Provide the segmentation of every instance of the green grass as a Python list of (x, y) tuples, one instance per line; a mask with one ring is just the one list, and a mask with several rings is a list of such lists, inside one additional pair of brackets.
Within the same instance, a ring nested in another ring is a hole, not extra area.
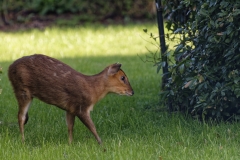
[[(143, 63), (139, 57), (144, 58), (147, 53), (146, 47), (151, 50), (155, 50), (154, 46), (147, 42), (148, 36), (143, 33), (142, 29), (147, 28), (153, 32), (157, 32), (155, 25), (147, 24), (136, 24), (138, 25), (114, 26), (103, 26), (97, 25), (74, 28), (49, 28), (44, 31), (33, 30), (24, 32), (6, 33), (0, 32), (0, 65), (3, 69), (3, 73), (0, 84), (3, 90), (0, 96), (0, 157), (3, 159), (40, 159), (54, 159), (58, 160), (65, 159), (117, 159), (124, 160), (129, 159), (144, 160), (148, 159), (173, 160), (186, 160), (190, 159), (203, 160), (237, 160), (240, 156), (240, 126), (238, 122), (226, 123), (204, 123), (176, 114), (170, 115), (160, 109), (162, 105), (158, 103), (159, 83), (161, 78), (156, 72), (156, 68), (150, 63)], [(99, 72), (106, 66), (112, 63), (119, 62), (123, 64), (122, 68), (127, 74), (135, 93), (133, 97), (109, 95), (95, 105), (94, 110), (91, 115), (100, 136), (103, 141), (103, 145), (99, 146), (93, 136), (77, 118), (74, 130), (74, 141), (72, 145), (68, 145), (67, 138), (67, 130), (64, 111), (35, 99), (29, 111), (29, 120), (25, 127), (25, 134), (26, 140), (25, 145), (21, 143), (20, 135), (17, 122), (17, 103), (14, 96), (7, 77), (7, 68), (14, 60), (24, 55), (32, 54), (33, 53), (41, 53), (49, 55), (59, 59), (81, 72), (87, 74), (94, 74)]]

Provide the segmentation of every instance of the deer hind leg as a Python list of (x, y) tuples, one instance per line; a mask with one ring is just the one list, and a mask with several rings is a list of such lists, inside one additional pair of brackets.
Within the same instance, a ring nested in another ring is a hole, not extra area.
[(68, 131), (69, 144), (71, 144), (73, 139), (73, 130), (75, 119), (75, 115), (71, 114), (70, 112), (66, 112), (66, 119), (68, 130)]
[(79, 118), (88, 129), (92, 132), (99, 144), (103, 143), (102, 142), (101, 139), (98, 134), (96, 130), (95, 126), (90, 116), (90, 113), (88, 112), (84, 114), (82, 114), (79, 116), (78, 116)]
[(31, 96), (29, 95), (31, 94), (26, 94), (28, 93), (24, 91), (23, 93), (22, 91), (20, 95), (17, 95), (17, 98), (19, 107), (18, 116), (18, 120), (20, 131), (22, 138), (23, 143), (24, 141), (24, 125), (27, 123), (28, 119), (28, 110), (31, 104), (32, 100)]

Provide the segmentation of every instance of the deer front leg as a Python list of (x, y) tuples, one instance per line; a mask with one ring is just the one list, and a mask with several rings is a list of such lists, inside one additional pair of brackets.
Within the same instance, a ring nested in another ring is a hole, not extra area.
[(68, 130), (68, 131), (69, 144), (71, 144), (73, 139), (73, 130), (75, 119), (75, 115), (72, 114), (68, 112), (66, 112), (66, 119)]
[(78, 117), (88, 129), (92, 132), (99, 144), (103, 143), (102, 142), (97, 132), (94, 124), (90, 116), (90, 113), (88, 112), (84, 113), (86, 114), (82, 114), (78, 116)]

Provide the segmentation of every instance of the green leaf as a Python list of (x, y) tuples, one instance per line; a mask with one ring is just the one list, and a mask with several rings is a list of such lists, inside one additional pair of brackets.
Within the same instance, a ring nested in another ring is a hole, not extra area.
[(185, 64), (181, 64), (179, 67), (179, 71), (182, 75), (184, 72), (185, 68)]
[(185, 29), (181, 28), (179, 28), (173, 32), (175, 33), (173, 34), (176, 34), (181, 32)]
[(236, 16), (240, 14), (240, 9), (234, 9), (233, 12), (233, 16)]
[(159, 64), (157, 67), (157, 72), (158, 74), (162, 66)]
[(183, 47), (184, 45), (183, 44), (179, 44), (175, 50), (175, 52), (179, 52)]
[(147, 29), (143, 29), (143, 30), (146, 34), (148, 31)]
[(229, 39), (228, 37), (225, 41), (225, 43), (230, 43), (231, 41), (230, 37)]
[(199, 13), (202, 15), (206, 16), (207, 18), (209, 15), (209, 14), (207, 10), (203, 9), (201, 9)]

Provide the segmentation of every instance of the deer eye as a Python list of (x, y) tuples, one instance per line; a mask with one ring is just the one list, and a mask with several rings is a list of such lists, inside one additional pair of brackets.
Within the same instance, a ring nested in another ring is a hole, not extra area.
[(125, 76), (122, 76), (121, 79), (123, 82), (125, 80)]

